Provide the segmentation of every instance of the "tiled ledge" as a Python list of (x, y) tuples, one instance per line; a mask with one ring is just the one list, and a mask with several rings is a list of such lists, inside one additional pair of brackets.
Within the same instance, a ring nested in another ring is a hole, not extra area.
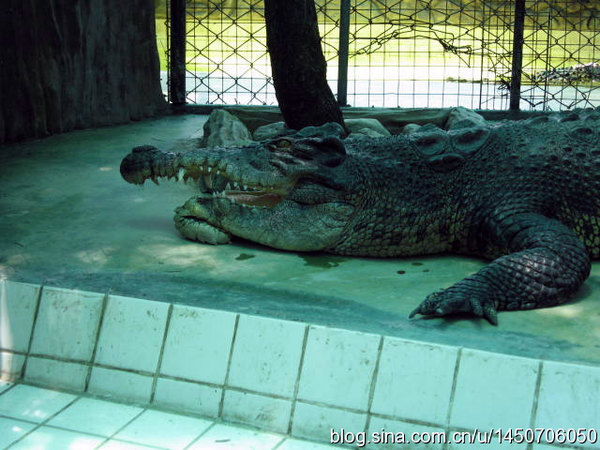
[(331, 429), (353, 431), (429, 432), (499, 428), (600, 428), (600, 368), (517, 357), (280, 320), (111, 295), (2, 281), (0, 285), (0, 364), (3, 380), (22, 379), (28, 383), (159, 407), (254, 426), (262, 429), (328, 443)]
[(140, 449), (201, 450), (222, 448), (232, 450), (331, 450), (333, 446), (295, 439), (288, 436), (256, 430), (245, 426), (226, 424), (219, 421), (162, 411), (156, 408), (135, 406), (97, 399), (83, 393), (77, 395), (19, 383), (15, 384), (0, 381), (0, 449), (27, 449), (128, 450)]

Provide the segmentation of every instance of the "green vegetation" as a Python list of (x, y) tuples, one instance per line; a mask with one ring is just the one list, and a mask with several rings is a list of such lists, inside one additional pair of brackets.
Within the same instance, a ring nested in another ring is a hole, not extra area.
[[(477, 82), (509, 75), (511, 66), (512, 35), (509, 29), (499, 27), (492, 30), (472, 29), (467, 35), (461, 28), (445, 25), (442, 31), (404, 39), (391, 38), (387, 41), (380, 37), (393, 36), (394, 27), (388, 24), (372, 24), (367, 27), (359, 24), (350, 29), (354, 37), (350, 45), (350, 74), (356, 79), (384, 80), (389, 78), (399, 80), (455, 80)], [(197, 24), (188, 22), (190, 44), (187, 53), (187, 66), (189, 70), (199, 72), (222, 71), (231, 77), (252, 76), (259, 78), (270, 71), (264, 23), (260, 22), (215, 22)], [(595, 61), (594, 56), (597, 48), (594, 44), (597, 34), (591, 31), (559, 31), (550, 33), (545, 29), (535, 31), (526, 29), (526, 45), (524, 51), (523, 71), (529, 76), (552, 67), (565, 67)], [(334, 25), (322, 26), (323, 48), (331, 72), (337, 73), (337, 29)], [(161, 70), (167, 70), (167, 31), (164, 18), (156, 21), (157, 40), (160, 57)], [(440, 40), (440, 36), (462, 36), (462, 38), (449, 41)], [(376, 41), (372, 36), (380, 36)]]

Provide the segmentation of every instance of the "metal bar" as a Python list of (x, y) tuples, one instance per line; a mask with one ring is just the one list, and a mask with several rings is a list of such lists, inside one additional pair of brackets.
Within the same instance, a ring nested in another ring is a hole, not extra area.
[(186, 0), (171, 0), (170, 4), (171, 36), (170, 45), (169, 98), (172, 104), (179, 105), (185, 104), (186, 94), (186, 63), (185, 59), (186, 41)]
[(520, 96), (521, 90), (522, 65), (523, 55), (524, 33), (525, 11), (525, 0), (515, 0), (515, 11), (513, 37), (512, 66), (510, 93), (510, 104), (509, 109), (514, 112), (519, 111)]
[(340, 9), (340, 22), (339, 37), (338, 60), (338, 71), (337, 94), (338, 102), (340, 106), (347, 106), (347, 84), (348, 66), (349, 44), (350, 18), (350, 0), (341, 0)]

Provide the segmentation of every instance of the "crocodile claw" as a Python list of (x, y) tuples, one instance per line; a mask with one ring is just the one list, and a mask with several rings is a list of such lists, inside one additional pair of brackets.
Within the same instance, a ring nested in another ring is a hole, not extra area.
[(409, 318), (413, 318), (415, 315), (420, 314), (425, 316), (440, 317), (455, 313), (469, 313), (484, 318), (494, 325), (498, 324), (497, 314), (496, 310), (495, 303), (492, 299), (475, 296), (471, 293), (458, 292), (447, 289), (443, 291), (432, 293), (416, 308), (409, 314)]

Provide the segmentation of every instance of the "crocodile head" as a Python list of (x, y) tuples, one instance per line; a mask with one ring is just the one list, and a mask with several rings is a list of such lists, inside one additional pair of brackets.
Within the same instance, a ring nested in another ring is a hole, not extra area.
[(199, 191), (181, 207), (176, 209), (175, 225), (184, 237), (206, 243), (217, 244), (229, 242), (232, 235), (244, 238), (279, 249), (302, 251), (326, 250), (335, 246), (355, 208), (350, 199), (351, 186), (345, 169), (347, 157), (344, 145), (338, 138), (302, 139), (282, 138), (240, 147), (197, 149), (187, 153), (168, 153), (151, 146), (136, 147), (122, 160), (121, 173), (126, 182), (142, 184), (149, 179), (157, 183), (160, 178), (172, 178), (193, 183)]

